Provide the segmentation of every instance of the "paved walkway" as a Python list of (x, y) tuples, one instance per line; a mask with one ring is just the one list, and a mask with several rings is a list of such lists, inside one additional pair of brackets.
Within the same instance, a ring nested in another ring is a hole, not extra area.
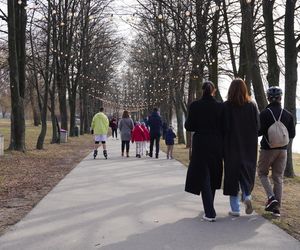
[(135, 157), (125, 158), (120, 157), (120, 142), (110, 139), (108, 143), (109, 160), (101, 158), (93, 160), (91, 154), (87, 157), (63, 180), (20, 222), (11, 230), (0, 238), (0, 249), (21, 250), (88, 250), (92, 249), (115, 250), (169, 250), (232, 249), (300, 249), (300, 242), (290, 236), (261, 217), (256, 215), (233, 218), (227, 216), (228, 208), (228, 199), (219, 192), (216, 198), (217, 222), (211, 223), (200, 220), (203, 213), (200, 197), (183, 192), (186, 172), (186, 168), (176, 161), (166, 159), (165, 154), (161, 153), (160, 159), (152, 159), (148, 158), (136, 159)]

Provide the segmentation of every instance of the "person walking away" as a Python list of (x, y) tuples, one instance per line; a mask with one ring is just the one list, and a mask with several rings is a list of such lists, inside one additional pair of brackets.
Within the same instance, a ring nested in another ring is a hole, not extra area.
[(143, 129), (144, 133), (145, 140), (143, 142), (143, 148), (142, 153), (143, 155), (145, 151), (145, 155), (148, 156), (149, 153), (148, 146), (150, 139), (150, 133), (144, 122), (141, 123), (141, 128)]
[(114, 117), (113, 117), (110, 122), (110, 126), (112, 131), (112, 138), (116, 137), (114, 138), (118, 139), (117, 136), (118, 123), (116, 118)]
[[(258, 175), (266, 193), (267, 199), (265, 210), (270, 212), (275, 216), (280, 217), (280, 207), (282, 202), (283, 178), (287, 160), (287, 149), (289, 140), (295, 137), (295, 123), (291, 113), (281, 107), (282, 91), (280, 87), (272, 87), (267, 90), (267, 97), (269, 104), (260, 114), (260, 122), (261, 126), (259, 132), (259, 136), (263, 136), (260, 143), (260, 151), (258, 165)], [(273, 184), (273, 189), (268, 176), (268, 175), (271, 169)]]
[(165, 136), (165, 142), (167, 146), (167, 159), (173, 159), (173, 155), (174, 139), (176, 138), (176, 134), (174, 133), (173, 128), (171, 125), (167, 130)]
[(214, 208), (214, 204), (215, 190), (221, 188), (223, 168), (222, 161), (222, 128), (221, 124), (222, 118), (222, 104), (216, 101), (214, 97), (216, 90), (213, 83), (208, 81), (202, 85), (203, 94), (202, 98), (191, 103), (189, 107), (187, 119), (185, 123), (185, 127), (187, 131), (194, 132), (192, 143), (192, 154), (187, 173), (185, 187), (185, 191), (197, 195), (201, 193), (204, 210), (203, 220), (212, 222), (216, 220), (216, 212)]
[(155, 157), (158, 158), (159, 154), (159, 145), (161, 133), (162, 125), (162, 121), (160, 116), (158, 113), (158, 109), (156, 108), (154, 108), (152, 113), (149, 117), (148, 122), (148, 124), (150, 128), (150, 149), (149, 156), (151, 157), (153, 156), (153, 152), (154, 140), (155, 142), (155, 146), (156, 152)]
[(139, 122), (136, 122), (136, 123), (132, 132), (132, 136), (131, 139), (132, 143), (136, 142), (136, 157), (141, 158), (142, 152), (143, 142), (145, 139), (145, 137), (143, 129), (141, 127)]
[(119, 123), (119, 127), (121, 138), (121, 155), (124, 156), (124, 151), (126, 147), (126, 156), (129, 157), (129, 153), (131, 136), (131, 132), (134, 127), (134, 124), (132, 119), (130, 118), (129, 113), (126, 109), (123, 113), (122, 118)]
[(94, 159), (95, 159), (98, 153), (98, 147), (100, 143), (101, 142), (103, 149), (103, 154), (106, 159), (107, 159), (108, 155), (107, 154), (106, 144), (107, 136), (109, 125), (109, 121), (108, 117), (103, 113), (104, 109), (102, 106), (99, 113), (95, 114), (92, 120), (91, 127), (92, 131), (93, 131), (95, 143), (94, 146), (94, 155), (93, 153)]
[(242, 200), (245, 205), (245, 214), (252, 214), (253, 210), (251, 200), (251, 193), (254, 186), (256, 167), (257, 155), (259, 120), (257, 105), (251, 101), (246, 84), (243, 80), (238, 78), (232, 81), (228, 91), (228, 99), (224, 104), (224, 168), (225, 172), (224, 179), (224, 195), (229, 195), (231, 210), (228, 215), (235, 216), (240, 216), (240, 204), (239, 191), (241, 188), (242, 194)]

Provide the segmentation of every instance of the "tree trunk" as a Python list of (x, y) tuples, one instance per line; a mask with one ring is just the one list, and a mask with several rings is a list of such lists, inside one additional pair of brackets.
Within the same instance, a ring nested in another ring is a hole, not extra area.
[(231, 37), (231, 34), (229, 26), (228, 18), (227, 13), (227, 9), (226, 0), (223, 0), (223, 14), (225, 26), (225, 31), (227, 36), (228, 44), (230, 52), (230, 55), (232, 66), (234, 76), (237, 77), (238, 75), (235, 58), (234, 52), (233, 45)]
[[(285, 109), (286, 109), (292, 113), (295, 123), (296, 121), (296, 101), (297, 79), (297, 55), (298, 51), (295, 37), (294, 22), (295, 7), (296, 1), (294, 0), (287, 0), (286, 2), (285, 23), (284, 27), (285, 45), (285, 90), (284, 105)], [(292, 140), (288, 148), (288, 158), (286, 167), (285, 172), (285, 177), (294, 177), (295, 175), (293, 167), (292, 156)]]
[(253, 27), (254, 20), (253, 15), (253, 8), (252, 4), (248, 4), (245, 0), (241, 0), (242, 20), (242, 26), (245, 30), (242, 30), (243, 34), (243, 43), (245, 46), (245, 50), (248, 64), (247, 66), (249, 69), (251, 76), (254, 92), (257, 103), (260, 110), (264, 109), (267, 105), (267, 102), (261, 76), (259, 62), (254, 38)]
[(40, 150), (41, 149), (43, 149), (44, 142), (47, 131), (47, 120), (48, 102), (49, 88), (50, 82), (49, 84), (50, 78), (49, 80), (50, 62), (50, 53), (51, 33), (51, 25), (50, 21), (51, 15), (50, 0), (48, 0), (48, 12), (47, 33), (46, 54), (45, 76), (44, 81), (44, 94), (42, 100), (41, 118), (42, 122), (42, 126), (41, 131), (38, 138), (36, 148)]
[(32, 109), (33, 118), (34, 126), (39, 126), (41, 123), (41, 118), (40, 113), (37, 106), (36, 99), (37, 98), (35, 94), (34, 95), (33, 83), (31, 83), (30, 82), (28, 90), (29, 88), (30, 101)]
[(263, 0), (263, 12), (265, 28), (266, 36), (267, 56), (268, 66), (268, 70), (267, 79), (270, 87), (271, 86), (278, 86), (279, 84), (279, 78), (280, 72), (277, 60), (277, 54), (275, 42), (274, 27), (273, 12), (273, 8), (275, 0)]
[(9, 148), (13, 150), (16, 150), (25, 152), (25, 124), (24, 109), (25, 75), (25, 59), (26, 55), (25, 46), (25, 37), (26, 23), (27, 19), (26, 16), (26, 12), (24, 8), (24, 3), (26, 6), (26, 0), (20, 5), (17, 2), (17, 0), (7, 0), (8, 12), (8, 35), (9, 57), (10, 79), (11, 100), (12, 110), (12, 123), (11, 140)]

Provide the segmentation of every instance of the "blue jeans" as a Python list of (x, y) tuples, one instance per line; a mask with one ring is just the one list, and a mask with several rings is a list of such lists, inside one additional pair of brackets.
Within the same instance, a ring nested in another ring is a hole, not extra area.
[[(230, 196), (230, 201), (231, 211), (236, 212), (240, 212), (240, 199), (238, 194), (235, 196)], [(243, 201), (252, 199), (251, 198), (251, 195), (249, 191), (244, 184), (243, 180), (240, 180), (240, 185), (242, 192), (242, 199)]]

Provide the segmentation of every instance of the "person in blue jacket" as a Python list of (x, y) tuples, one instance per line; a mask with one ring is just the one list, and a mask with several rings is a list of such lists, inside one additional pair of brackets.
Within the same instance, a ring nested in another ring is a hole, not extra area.
[(170, 124), (170, 126), (167, 130), (165, 136), (165, 142), (167, 146), (167, 159), (173, 159), (173, 154), (174, 140), (176, 137), (176, 135), (173, 130), (173, 128)]
[(158, 112), (158, 108), (154, 108), (152, 114), (149, 116), (148, 123), (150, 130), (150, 149), (149, 156), (151, 157), (153, 156), (153, 152), (154, 140), (155, 142), (155, 146), (156, 150), (155, 157), (158, 158), (159, 154), (159, 145), (161, 134), (162, 124), (162, 120)]

